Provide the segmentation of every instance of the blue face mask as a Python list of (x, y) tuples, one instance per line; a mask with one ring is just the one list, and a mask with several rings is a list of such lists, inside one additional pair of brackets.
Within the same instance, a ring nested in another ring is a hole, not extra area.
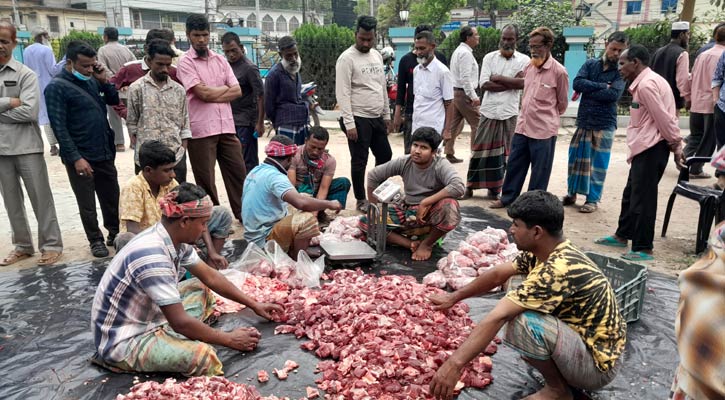
[(72, 74), (77, 78), (82, 81), (88, 81), (93, 77), (89, 76), (86, 76), (80, 73), (74, 69), (72, 69)]

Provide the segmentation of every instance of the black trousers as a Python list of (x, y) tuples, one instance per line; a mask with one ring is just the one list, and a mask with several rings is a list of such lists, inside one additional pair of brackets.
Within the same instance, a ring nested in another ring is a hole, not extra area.
[(618, 226), (616, 233), (618, 237), (632, 241), (631, 251), (652, 250), (656, 218), (658, 194), (658, 185), (662, 177), (668, 162), (670, 151), (668, 144), (664, 139), (651, 148), (637, 155), (632, 159), (627, 183), (623, 193)]
[[(187, 165), (186, 161), (187, 157), (185, 153), (181, 160), (177, 164), (174, 168), (175, 176), (176, 174), (175, 180), (180, 184), (186, 182), (187, 170)], [(136, 176), (141, 170), (141, 167), (134, 163), (134, 168)]]
[(716, 105), (714, 108), (714, 129), (716, 140), (718, 150), (725, 144), (725, 112)]
[(388, 139), (386, 126), (382, 118), (372, 118), (354, 117), (355, 124), (357, 131), (358, 137), (357, 141), (348, 141), (351, 158), (351, 175), (355, 198), (358, 200), (362, 200), (366, 198), (365, 182), (365, 173), (369, 155), (371, 150), (375, 158), (375, 164), (380, 165), (391, 160), (392, 156), (392, 151)]
[(411, 149), (412, 145), (412, 119), (413, 115), (405, 113), (405, 120), (403, 125), (404, 147), (404, 154), (406, 155), (410, 154)]
[(507, 206), (515, 201), (520, 194), (530, 167), (531, 173), (528, 190), (547, 190), (554, 158), (557, 136), (545, 139), (534, 139), (517, 133), (513, 136), (504, 180), (501, 200), (503, 204)]
[(95, 162), (88, 161), (93, 171), (93, 176), (79, 176), (72, 163), (65, 165), (69, 179), (70, 184), (76, 198), (82, 223), (89, 243), (104, 241), (104, 236), (98, 225), (95, 199), (98, 198), (103, 218), (103, 224), (111, 238), (119, 233), (119, 189), (117, 172), (113, 160)]
[[(690, 117), (690, 126), (691, 132), (687, 140), (687, 144), (684, 149), (684, 154), (686, 157), (699, 156), (711, 157), (715, 151), (716, 145), (715, 125), (714, 114), (706, 114), (691, 112)], [(701, 173), (703, 168), (703, 163), (698, 163), (691, 166), (690, 172), (697, 174)]]

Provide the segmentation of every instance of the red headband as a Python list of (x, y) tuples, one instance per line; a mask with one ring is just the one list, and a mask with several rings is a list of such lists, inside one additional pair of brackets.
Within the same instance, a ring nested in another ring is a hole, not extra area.
[(185, 216), (193, 218), (199, 218), (211, 216), (213, 209), (213, 203), (208, 195), (199, 200), (195, 200), (184, 203), (177, 203), (176, 200), (178, 193), (177, 191), (172, 191), (159, 200), (159, 204), (163, 215), (172, 218)]
[(273, 157), (284, 157), (296, 154), (297, 150), (297, 145), (294, 144), (290, 145), (285, 145), (277, 141), (270, 141), (265, 148), (265, 155)]

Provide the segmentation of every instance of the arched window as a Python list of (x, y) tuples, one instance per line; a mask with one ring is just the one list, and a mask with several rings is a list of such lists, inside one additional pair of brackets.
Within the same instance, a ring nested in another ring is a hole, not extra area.
[(257, 18), (255, 13), (251, 13), (247, 18), (247, 27), (254, 28), (258, 27), (257, 26)]
[(276, 25), (276, 31), (279, 32), (287, 32), (288, 28), (287, 26), (287, 22), (286, 18), (282, 15), (281, 15), (277, 18)]
[(274, 31), (274, 21), (272, 17), (266, 14), (262, 20), (262, 31), (265, 32), (270, 32)]
[(289, 30), (292, 34), (298, 27), (299, 29), (299, 20), (295, 17), (297, 16), (294, 16), (290, 19), (289, 24)]

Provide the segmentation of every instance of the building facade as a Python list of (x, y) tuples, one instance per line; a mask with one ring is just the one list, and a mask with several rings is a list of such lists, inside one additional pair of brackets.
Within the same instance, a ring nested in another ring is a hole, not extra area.
[[(106, 25), (106, 13), (90, 10), (73, 8), (68, 0), (16, 0), (16, 7), (20, 21), (16, 22), (20, 30), (30, 31), (37, 26), (48, 28), (51, 38), (59, 38), (74, 30), (95, 32), (98, 28)], [(0, 0), (0, 20), (11, 22), (15, 19), (11, 0)]]

